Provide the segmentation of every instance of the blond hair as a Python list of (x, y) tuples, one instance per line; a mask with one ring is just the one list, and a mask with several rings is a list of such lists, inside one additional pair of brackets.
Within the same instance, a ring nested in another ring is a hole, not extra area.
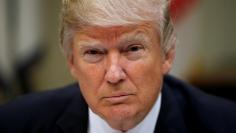
[(69, 56), (71, 52), (71, 42), (75, 32), (79, 31), (83, 26), (99, 26), (106, 27), (119, 25), (123, 25), (136, 24), (143, 21), (150, 21), (154, 22), (155, 26), (160, 34), (161, 40), (161, 45), (162, 49), (166, 52), (174, 43), (175, 38), (173, 30), (173, 26), (168, 12), (169, 3), (168, 0), (62, 0), (61, 23), (60, 35), (61, 33), (60, 39), (61, 45), (66, 55)]

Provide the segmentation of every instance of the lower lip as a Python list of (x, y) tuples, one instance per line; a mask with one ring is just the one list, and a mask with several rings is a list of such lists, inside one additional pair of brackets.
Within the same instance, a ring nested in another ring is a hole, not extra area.
[(110, 97), (106, 97), (105, 100), (112, 104), (119, 104), (123, 103), (128, 100), (128, 98), (132, 95), (124, 95), (122, 96), (118, 96)]

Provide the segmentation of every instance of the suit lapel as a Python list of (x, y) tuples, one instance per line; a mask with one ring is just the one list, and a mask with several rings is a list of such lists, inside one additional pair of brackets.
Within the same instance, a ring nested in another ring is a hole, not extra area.
[(177, 100), (178, 94), (175, 94), (171, 88), (165, 84), (164, 85), (162, 91), (162, 96), (163, 94), (162, 100), (160, 112), (159, 117), (157, 121), (155, 129), (155, 133), (186, 133), (187, 131), (186, 124), (184, 120), (184, 116), (183, 115), (184, 111), (181, 107), (185, 106), (183, 102), (181, 106), (179, 102), (177, 102)]
[(77, 95), (76, 96), (71, 103), (67, 103), (69, 104), (68, 106), (60, 118), (58, 119), (57, 124), (64, 133), (87, 133), (88, 123), (88, 107), (86, 103), (81, 94)]

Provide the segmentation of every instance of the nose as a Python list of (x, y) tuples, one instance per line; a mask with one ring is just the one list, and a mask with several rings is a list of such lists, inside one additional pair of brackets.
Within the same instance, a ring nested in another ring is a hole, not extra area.
[(105, 78), (108, 83), (112, 84), (116, 84), (124, 80), (125, 80), (126, 76), (125, 70), (123, 69), (119, 63), (119, 57), (117, 56), (112, 56), (109, 60), (110, 63), (109, 64), (106, 71)]

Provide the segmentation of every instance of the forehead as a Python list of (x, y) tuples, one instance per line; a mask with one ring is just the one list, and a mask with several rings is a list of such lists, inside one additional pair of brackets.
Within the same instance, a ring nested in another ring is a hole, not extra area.
[(156, 33), (153, 25), (149, 23), (143, 23), (134, 25), (114, 26), (108, 27), (90, 26), (85, 27), (79, 32), (75, 35), (81, 39), (88, 39), (90, 38), (98, 40), (115, 40), (120, 38), (124, 36), (126, 37), (129, 37), (124, 35), (130, 35), (128, 36), (137, 35), (135, 34), (141, 33), (146, 35), (150, 37), (151, 37)]

